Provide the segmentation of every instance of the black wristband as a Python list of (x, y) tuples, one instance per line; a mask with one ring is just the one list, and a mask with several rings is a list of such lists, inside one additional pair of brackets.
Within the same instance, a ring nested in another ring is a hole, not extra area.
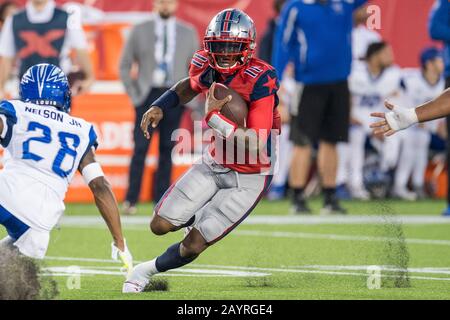
[(180, 101), (178, 94), (174, 91), (170, 89), (169, 89), (162, 95), (156, 100), (152, 103), (152, 106), (156, 106), (162, 109), (163, 112), (167, 110), (168, 109), (177, 107), (179, 105)]

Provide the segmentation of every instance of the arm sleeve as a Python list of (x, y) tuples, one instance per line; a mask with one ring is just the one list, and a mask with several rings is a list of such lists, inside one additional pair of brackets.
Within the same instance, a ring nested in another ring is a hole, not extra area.
[(4, 128), (2, 134), (0, 138), (0, 144), (5, 148), (8, 146), (11, 140), (13, 132), (14, 125), (17, 123), (17, 117), (16, 112), (14, 107), (10, 102), (6, 101), (2, 101), (0, 104), (0, 115), (2, 115), (3, 124)]
[(447, 0), (437, 0), (431, 14), (429, 25), (429, 32), (431, 37), (435, 40), (441, 40), (449, 42), (450, 40), (450, 2)]
[(0, 42), (0, 56), (9, 58), (13, 58), (15, 56), (16, 52), (14, 37), (13, 32), (12, 21), (13, 21), (12, 17), (8, 17), (6, 20), (4, 25), (1, 31)]
[(89, 142), (87, 147), (83, 155), (80, 160), (80, 162), (81, 164), (83, 160), (87, 153), (88, 153), (93, 147), (95, 151), (98, 147), (98, 138), (93, 125), (91, 125), (89, 131)]
[(291, 55), (294, 50), (298, 52), (300, 44), (297, 38), (297, 32), (296, 27), (299, 13), (298, 8), (295, 4), (295, 0), (287, 5), (283, 9), (280, 17), (280, 21), (276, 29), (275, 38), (273, 45), (272, 58), (272, 64), (278, 72), (278, 76), (282, 79), (282, 76), (287, 65), (291, 59)]

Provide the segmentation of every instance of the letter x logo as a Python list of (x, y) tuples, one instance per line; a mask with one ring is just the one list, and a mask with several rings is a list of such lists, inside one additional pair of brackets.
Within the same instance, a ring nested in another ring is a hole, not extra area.
[(26, 58), (35, 53), (36, 53), (44, 58), (59, 57), (59, 52), (52, 46), (52, 42), (59, 39), (64, 36), (65, 30), (51, 30), (43, 35), (41, 35), (34, 31), (24, 31), (20, 32), (20, 36), (22, 40), (26, 42), (26, 46), (20, 50), (18, 54), (21, 59)]

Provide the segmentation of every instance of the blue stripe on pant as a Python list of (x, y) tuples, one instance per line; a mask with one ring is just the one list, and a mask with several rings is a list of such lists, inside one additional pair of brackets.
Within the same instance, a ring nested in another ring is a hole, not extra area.
[(15, 216), (2, 206), (0, 204), (0, 224), (4, 226), (5, 227), (7, 231), (9, 236), (14, 239), (17, 240), (29, 229), (29, 226), (17, 218)]

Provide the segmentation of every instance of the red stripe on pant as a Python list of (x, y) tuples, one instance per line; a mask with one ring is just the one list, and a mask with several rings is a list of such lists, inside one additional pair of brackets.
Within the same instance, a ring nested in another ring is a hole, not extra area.
[(269, 175), (267, 175), (265, 180), (264, 187), (257, 199), (250, 209), (245, 213), (243, 217), (234, 224), (231, 226), (226, 230), (217, 238), (207, 243), (211, 245), (222, 239), (247, 218), (248, 215), (252, 212), (263, 196), (264, 194), (267, 190), (272, 180), (273, 176)]

